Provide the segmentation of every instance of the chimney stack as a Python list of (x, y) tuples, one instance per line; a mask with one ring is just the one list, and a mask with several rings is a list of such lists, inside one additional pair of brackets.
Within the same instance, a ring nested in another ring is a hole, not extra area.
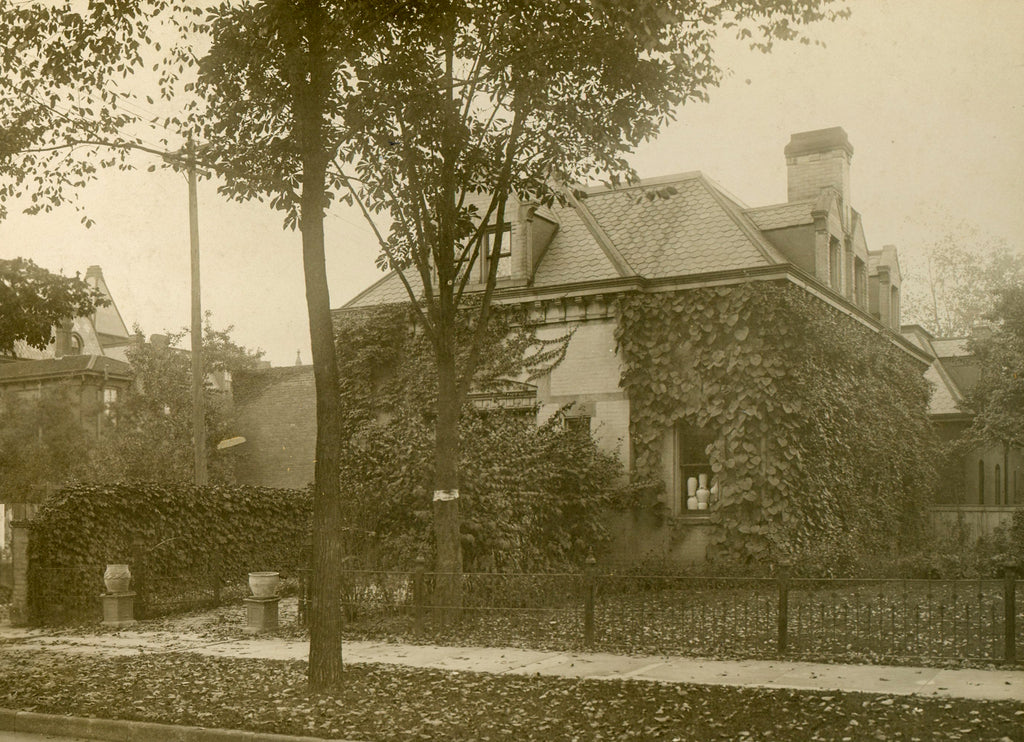
[(816, 200), (823, 189), (831, 187), (840, 195), (844, 217), (849, 217), (850, 166), (853, 150), (846, 133), (841, 126), (793, 134), (785, 150), (788, 174), (788, 202)]

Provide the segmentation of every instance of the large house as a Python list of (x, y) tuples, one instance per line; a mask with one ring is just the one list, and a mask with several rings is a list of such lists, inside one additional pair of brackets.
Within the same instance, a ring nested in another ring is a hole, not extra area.
[[(899, 334), (901, 273), (896, 251), (891, 245), (872, 252), (866, 243), (860, 214), (850, 206), (850, 167), (853, 149), (844, 130), (838, 127), (794, 134), (784, 152), (788, 170), (788, 197), (785, 203), (750, 208), (701, 172), (690, 172), (614, 189), (595, 188), (563, 205), (509, 202), (508, 251), (501, 256), (495, 302), (523, 304), (548, 338), (575, 330), (563, 362), (531, 386), (515, 385), (516, 396), (532, 395), (542, 420), (571, 401), (575, 424), (588, 426), (605, 449), (617, 452), (628, 470), (635, 469), (637, 450), (630, 423), (636, 425), (637, 409), (624, 381), (624, 361), (616, 335), (618, 302), (623, 296), (713, 289), (725, 294), (733, 288), (755, 284), (776, 284), (809, 297), (850, 324), (873, 334), (923, 374), (933, 356)], [(624, 517), (619, 525), (618, 548), (624, 556), (659, 549), (679, 561), (703, 560), (711, 527), (707, 511), (693, 511), (690, 480), (715, 478), (707, 455), (708, 431), (695, 430), (681, 418), (657, 435), (657, 472), (666, 489), (661, 496), (665, 511), (691, 526), (683, 539), (638, 518)], [(297, 427), (314, 425), (314, 417), (307, 413), (302, 420), (282, 421), (267, 438), (267, 448), (249, 451), (253, 467), (240, 469), (240, 477), (254, 483), (302, 486), (312, 477), (312, 437), (294, 434)], [(236, 400), (236, 408), (251, 428), (239, 431), (253, 442), (274, 425), (259, 419), (278, 389), (295, 395), (303, 385), (312, 400), (311, 370), (288, 369), (245, 384), (249, 396)], [(392, 272), (334, 312), (337, 323), (354, 310), (408, 300), (400, 279)]]

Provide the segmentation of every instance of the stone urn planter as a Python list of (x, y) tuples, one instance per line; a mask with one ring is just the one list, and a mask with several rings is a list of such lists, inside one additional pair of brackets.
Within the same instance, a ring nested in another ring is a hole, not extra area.
[(131, 576), (129, 565), (125, 564), (108, 564), (104, 573), (104, 581), (106, 589), (109, 594), (116, 594), (128, 592), (130, 584)]
[(250, 588), (255, 598), (271, 598), (276, 596), (279, 584), (279, 572), (250, 572), (248, 576)]

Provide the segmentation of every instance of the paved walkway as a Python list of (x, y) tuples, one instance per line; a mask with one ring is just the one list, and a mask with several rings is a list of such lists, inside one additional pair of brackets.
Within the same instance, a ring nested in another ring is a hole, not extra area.
[[(1024, 701), (1024, 670), (947, 669), (894, 666), (827, 664), (783, 661), (726, 661), (662, 655), (618, 655), (605, 653), (559, 652), (508, 648), (454, 647), (361, 641), (351, 641), (344, 643), (344, 661), (351, 663), (381, 663), (448, 670), (604, 679), (632, 679), (658, 682), (866, 692), (900, 695), (943, 696), (972, 699)], [(54, 635), (41, 630), (0, 627), (0, 643), (9, 646), (67, 652), (100, 653), (120, 655), (185, 651), (214, 656), (284, 659), (305, 659), (308, 654), (308, 642), (269, 638), (249, 638), (214, 640), (196, 634), (130, 631), (99, 635)]]

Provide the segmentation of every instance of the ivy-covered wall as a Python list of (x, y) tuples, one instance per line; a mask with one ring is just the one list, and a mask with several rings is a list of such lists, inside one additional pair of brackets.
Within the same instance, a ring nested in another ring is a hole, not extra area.
[[(436, 381), (429, 339), (416, 328), (408, 306), (393, 305), (339, 315), (336, 330), (343, 420), (347, 436), (340, 465), (347, 521), (346, 548), (351, 562), (364, 567), (409, 569), (417, 555), (428, 556), (432, 547), (430, 526)], [(535, 404), (513, 409), (478, 409), (467, 403), (460, 425), (460, 531), (465, 570), (535, 571), (579, 569), (591, 553), (599, 554), (609, 539), (603, 516), (622, 500), (622, 468), (615, 456), (601, 450), (593, 435), (564, 427), (558, 414), (537, 426)], [(541, 339), (519, 309), (497, 307), (486, 339), (476, 389), (502, 389), (494, 380), (528, 375), (533, 368), (545, 373), (561, 361), (569, 336), (564, 332)]]
[(921, 535), (926, 523), (925, 505), (934, 482), (935, 438), (926, 412), (930, 392), (921, 366), (887, 338), (789, 282), (750, 282), (732, 286), (620, 297), (618, 339), (623, 365), (622, 383), (630, 396), (635, 478), (662, 479), (664, 440), (680, 422), (712, 434), (707, 453), (721, 490), (710, 511), (712, 556), (752, 561), (813, 551), (839, 554), (860, 550), (884, 551)]

